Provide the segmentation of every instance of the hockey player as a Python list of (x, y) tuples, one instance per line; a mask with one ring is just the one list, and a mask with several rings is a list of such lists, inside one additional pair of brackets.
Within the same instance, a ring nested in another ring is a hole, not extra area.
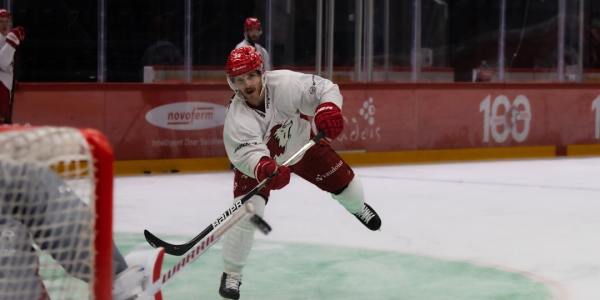
[[(223, 137), (228, 157), (235, 167), (234, 184), (234, 198), (242, 197), (261, 181), (277, 171), (267, 187), (251, 198), (257, 214), (262, 215), (271, 190), (280, 189), (288, 185), (291, 171), (327, 192), (370, 230), (378, 230), (382, 224), (379, 216), (364, 200), (362, 185), (349, 165), (340, 158), (326, 140), (315, 145), (288, 166), (278, 166), (309, 141), (312, 134), (309, 116), (313, 116), (316, 129), (324, 132), (327, 138), (333, 139), (341, 133), (344, 123), (341, 110), (343, 99), (337, 85), (322, 77), (285, 70), (264, 71), (260, 54), (253, 47), (242, 47), (231, 51), (226, 66), (228, 83), (235, 92), (226, 115)], [(225, 299), (239, 299), (242, 271), (254, 241), (254, 229), (249, 222), (242, 220), (225, 235), (223, 243), (224, 271), (222, 275), (219, 292)]]
[(265, 71), (271, 71), (271, 63), (269, 54), (265, 48), (261, 46), (258, 42), (262, 34), (262, 29), (261, 24), (259, 19), (255, 17), (247, 17), (244, 23), (244, 38), (241, 42), (236, 45), (236, 48), (240, 48), (246, 46), (252, 46), (259, 52), (262, 57), (263, 61), (263, 67)]
[[(50, 299), (39, 273), (39, 256), (33, 245), (48, 254), (63, 267), (68, 274), (80, 280), (88, 282), (91, 278), (92, 272), (89, 262), (91, 253), (86, 243), (92, 243), (88, 235), (91, 219), (90, 211), (87, 206), (55, 172), (45, 167), (30, 163), (24, 163), (4, 158), (0, 155), (0, 263), (1, 267), (0, 278), (0, 299), (6, 300), (29, 299)], [(124, 259), (113, 243), (113, 270), (116, 278), (113, 284), (113, 295), (115, 300), (135, 299), (143, 290), (146, 283), (150, 281), (154, 271), (155, 263), (164, 252), (162, 248), (136, 252)], [(127, 265), (130, 256), (135, 258), (135, 264)]]
[(25, 32), (24, 28), (20, 26), (12, 28), (12, 18), (10, 13), (5, 9), (0, 9), (0, 82), (3, 84), (0, 84), (0, 124), (7, 124), (12, 123), (12, 106), (13, 96), (12, 92), (13, 86), (13, 81), (14, 55), (20, 44), (25, 39)]

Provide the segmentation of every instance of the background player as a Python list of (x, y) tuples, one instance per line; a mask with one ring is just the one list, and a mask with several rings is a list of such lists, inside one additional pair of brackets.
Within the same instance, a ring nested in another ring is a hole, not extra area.
[(246, 46), (252, 46), (261, 54), (263, 62), (263, 66), (264, 70), (268, 71), (272, 69), (271, 62), (269, 54), (265, 48), (261, 46), (258, 42), (262, 34), (262, 29), (261, 24), (259, 19), (255, 17), (248, 17), (244, 22), (244, 38), (241, 42), (236, 45), (236, 48), (240, 48)]
[(5, 9), (0, 9), (0, 82), (3, 84), (0, 84), (0, 124), (12, 124), (13, 88), (13, 83), (14, 57), (16, 51), (25, 37), (25, 29), (20, 26), (12, 28), (12, 15)]

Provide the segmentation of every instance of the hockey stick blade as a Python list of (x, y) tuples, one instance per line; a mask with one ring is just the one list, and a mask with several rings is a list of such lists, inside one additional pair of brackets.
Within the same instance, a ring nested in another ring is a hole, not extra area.
[(254, 215), (255, 211), (251, 204), (249, 202), (245, 207), (245, 211), (240, 211), (240, 213), (227, 220), (223, 225), (216, 229), (214, 233), (208, 235), (194, 246), (194, 248), (189, 251), (170, 269), (166, 270), (156, 277), (156, 272), (151, 278), (147, 278), (142, 293), (138, 299), (161, 299), (161, 288), (167, 283), (184, 268), (196, 260), (202, 255), (211, 247), (219, 241), (224, 234), (245, 217), (249, 215)]
[(147, 241), (151, 246), (155, 248), (162, 247), (164, 248), (166, 253), (173, 255), (180, 256), (184, 254), (194, 246), (187, 243), (181, 245), (171, 244), (159, 238), (147, 230), (144, 230), (144, 235)]
[[(233, 206), (223, 213), (214, 221), (201, 232), (188, 242), (183, 244), (171, 244), (159, 238), (147, 230), (144, 230), (144, 234), (147, 241), (152, 247), (163, 247), (166, 253), (171, 255), (180, 256), (184, 254), (192, 248), (207, 235), (229, 217), (247, 201), (261, 190), (277, 173), (274, 173), (260, 182), (260, 183), (244, 196), (233, 204)], [(282, 165), (286, 166), (305, 152), (314, 145), (318, 143), (326, 135), (321, 131), (282, 164)]]
[(271, 227), (264, 219), (257, 215), (253, 215), (250, 219), (250, 220), (262, 233), (266, 235), (267, 234), (273, 229)]

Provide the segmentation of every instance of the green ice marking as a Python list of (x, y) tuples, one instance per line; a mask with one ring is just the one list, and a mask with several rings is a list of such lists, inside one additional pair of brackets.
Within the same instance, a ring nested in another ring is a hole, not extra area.
[[(257, 240), (244, 273), (241, 289), (242, 299), (288, 299), (292, 300), (353, 299), (394, 300), (398, 299), (421, 300), (535, 300), (550, 299), (551, 294), (547, 287), (522, 275), (463, 262), (440, 260), (422, 256), (408, 255), (399, 253), (308, 244), (273, 242)], [(164, 300), (195, 299), (219, 299), (218, 288), (222, 271), (221, 244), (219, 243), (187, 267), (163, 288)], [(141, 234), (119, 234), (115, 235), (117, 244), (124, 254), (135, 248), (149, 247)], [(180, 258), (167, 255), (163, 270), (173, 266)], [(169, 241), (184, 241), (183, 237), (165, 236)]]

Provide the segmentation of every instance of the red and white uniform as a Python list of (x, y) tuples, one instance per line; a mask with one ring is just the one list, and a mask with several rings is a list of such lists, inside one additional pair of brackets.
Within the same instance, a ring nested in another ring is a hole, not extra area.
[(266, 156), (275, 158), (278, 164), (282, 163), (310, 140), (311, 126), (306, 116), (313, 116), (316, 108), (321, 102), (332, 102), (342, 108), (343, 99), (337, 85), (316, 75), (305, 74), (286, 70), (265, 72), (265, 113), (249, 106), (241, 95), (237, 93), (232, 100), (224, 123), (224, 142), (227, 153), (231, 161), (236, 168), (248, 176), (255, 177), (254, 169), (261, 157)]
[(266, 49), (259, 44), (257, 43), (250, 43), (246, 38), (236, 45), (235, 49), (247, 46), (251, 46), (255, 48), (261, 55), (262, 57), (264, 70), (268, 71), (272, 70), (270, 57), (269, 54)]
[(11, 93), (13, 82), (13, 65), (14, 57), (16, 50), (13, 46), (6, 42), (6, 36), (0, 34), (0, 82), (3, 82), (0, 86), (0, 125), (10, 114), (10, 103)]
[(0, 82), (3, 82), (0, 86), (0, 123), (12, 123), (12, 97), (11, 92), (13, 84), (13, 76), (14, 58), (16, 50), (25, 37), (25, 29), (21, 26), (11, 28), (11, 14), (5, 9), (0, 9), (0, 30), (7, 33), (0, 34)]
[[(342, 108), (343, 99), (337, 85), (319, 76), (284, 70), (265, 72), (265, 96), (264, 111), (250, 107), (238, 92), (232, 100), (224, 123), (224, 143), (228, 157), (236, 168), (234, 196), (242, 195), (248, 192), (258, 183), (256, 179), (256, 166), (263, 156), (273, 157), (280, 165), (308, 142), (311, 136), (311, 126), (307, 116), (313, 116), (317, 106), (324, 102), (331, 102)], [(329, 192), (335, 192), (345, 187), (354, 175), (350, 168), (326, 142), (313, 147), (290, 164), (293, 172)], [(265, 189), (259, 194), (268, 199), (269, 190)], [(303, 159), (309, 155), (311, 159)]]
[(3, 86), (7, 88), (9, 91), (12, 89), (13, 79), (13, 65), (14, 57), (16, 50), (13, 46), (6, 42), (6, 36), (0, 34), (0, 80)]
[[(354, 175), (353, 170), (333, 149), (327, 141), (323, 140), (309, 148), (304, 154), (286, 166), (281, 165), (307, 143), (312, 136), (310, 116), (314, 116), (315, 127), (324, 132), (327, 137), (334, 138), (343, 130), (343, 117), (341, 113), (343, 98), (336, 84), (319, 76), (284, 70), (262, 72), (262, 58), (253, 47), (243, 47), (232, 51), (226, 65), (229, 84), (236, 92), (229, 107), (224, 123), (224, 142), (228, 158), (236, 168), (234, 178), (234, 198), (238, 199), (252, 190), (262, 178), (272, 178), (267, 186), (247, 200), (255, 206), (256, 213), (262, 217), (271, 189), (281, 189), (289, 183), (291, 172), (327, 192), (347, 210), (358, 218), (363, 215), (366, 207), (361, 183)], [(241, 275), (254, 241), (254, 229), (250, 221), (241, 221), (227, 233), (223, 241), (224, 273), (220, 290), (222, 297), (230, 299), (238, 299)], [(262, 81), (261, 94), (257, 95), (255, 90)], [(262, 107), (252, 107), (260, 102)], [(380, 226), (371, 226), (372, 231)], [(243, 94), (248, 94), (248, 99), (244, 98)], [(262, 74), (261, 80), (256, 78)]]
[(244, 40), (237, 44), (234, 49), (236, 49), (248, 46), (252, 47), (261, 55), (262, 59), (263, 68), (265, 71), (269, 71), (272, 69), (269, 55), (266, 49), (259, 44), (254, 42), (249, 36), (247, 32), (254, 30), (260, 31), (262, 35), (262, 27), (261, 23), (259, 19), (255, 17), (247, 17), (244, 22)]

